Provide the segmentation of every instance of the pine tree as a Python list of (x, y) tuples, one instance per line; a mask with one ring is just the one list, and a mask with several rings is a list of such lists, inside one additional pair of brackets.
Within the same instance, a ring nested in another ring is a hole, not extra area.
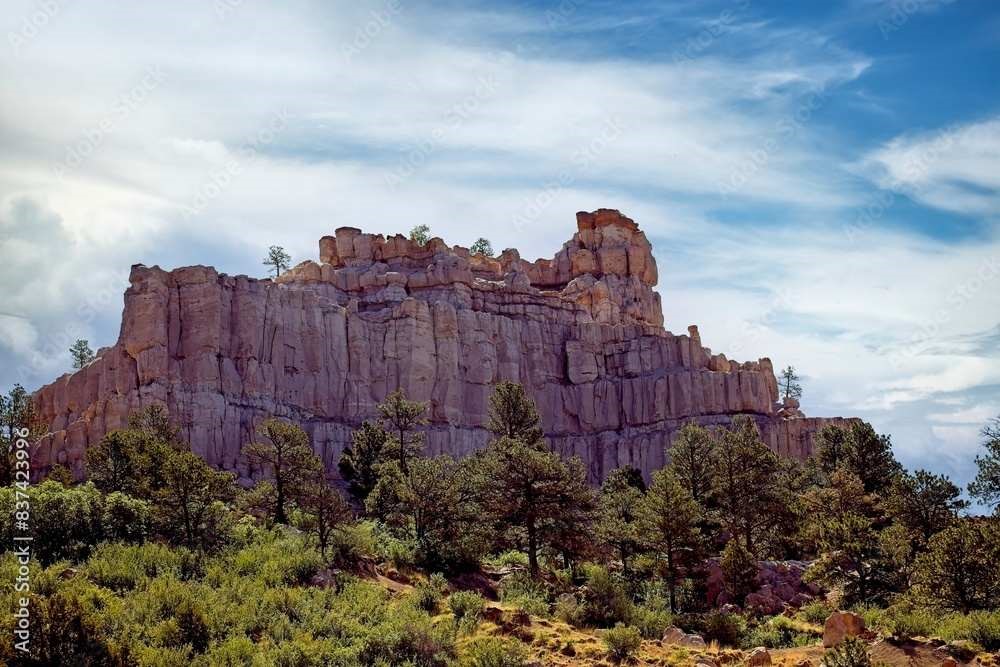
[(339, 469), (343, 478), (349, 482), (349, 491), (358, 499), (363, 501), (373, 489), (378, 480), (380, 467), (384, 461), (390, 438), (389, 433), (379, 425), (365, 421), (352, 436), (352, 445), (345, 449), (339, 462)]
[(983, 445), (985, 453), (976, 457), (975, 461), (978, 468), (978, 474), (974, 480), (969, 486), (969, 491), (972, 496), (987, 506), (992, 506), (997, 514), (1000, 515), (1000, 417), (992, 420), (982, 431), (982, 436), (986, 439)]
[(754, 553), (758, 539), (767, 538), (767, 532), (774, 527), (781, 511), (787, 506), (787, 499), (782, 492), (780, 475), (781, 467), (777, 457), (761, 440), (756, 424), (750, 418), (742, 416), (735, 418), (732, 429), (724, 432), (716, 447), (713, 493), (718, 503), (718, 513), (722, 523), (736, 539), (740, 539), (747, 551)]
[(533, 445), (542, 441), (543, 432), (540, 426), (540, 417), (533, 401), (527, 396), (523, 386), (514, 382), (502, 381), (495, 385), (490, 401), (488, 429), (498, 438), (516, 439), (528, 445)]
[(917, 560), (914, 591), (925, 602), (931, 605), (965, 613), (981, 609), (995, 609), (1000, 606), (1000, 569), (997, 565), (1000, 560), (1000, 525), (991, 520), (962, 519), (931, 538), (928, 545), (928, 551)]
[(802, 395), (802, 387), (800, 383), (800, 378), (797, 374), (794, 366), (788, 366), (781, 372), (781, 386), (782, 396), (786, 401), (790, 399), (799, 399)]
[(716, 465), (714, 461), (715, 449), (715, 440), (710, 432), (704, 427), (689, 421), (680, 430), (676, 438), (667, 451), (670, 467), (680, 482), (684, 486), (695, 502), (705, 508), (709, 507), (712, 490), (713, 471)]
[(33, 445), (46, 431), (46, 425), (40, 422), (30, 396), (21, 385), (17, 384), (5, 395), (0, 395), (0, 486), (6, 486), (14, 482), (14, 449), (18, 441), (23, 440)]
[(272, 477), (275, 490), (274, 509), (274, 520), (278, 523), (287, 523), (287, 503), (299, 489), (303, 480), (310, 478), (322, 465), (312, 450), (308, 435), (298, 426), (272, 417), (261, 423), (257, 430), (259, 440), (248, 444), (243, 449), (243, 453), (250, 462), (260, 467)]
[(382, 427), (392, 435), (392, 439), (388, 442), (387, 455), (394, 457), (403, 473), (407, 473), (409, 460), (419, 455), (423, 447), (423, 434), (415, 429), (428, 423), (424, 415), (427, 409), (427, 404), (408, 400), (402, 390), (395, 390), (377, 408), (381, 417)]
[(628, 468), (619, 468), (612, 472), (602, 486), (598, 504), (595, 534), (597, 540), (613, 550), (622, 564), (623, 575), (627, 581), (630, 575), (630, 559), (643, 551), (646, 543), (640, 512), (641, 505), (644, 498), (643, 489), (636, 485), (634, 477)]
[(308, 518), (305, 528), (317, 537), (321, 555), (325, 560), (333, 533), (352, 520), (353, 516), (349, 505), (337, 490), (328, 483), (322, 470), (317, 470), (303, 486), (297, 495), (297, 505)]
[(566, 539), (560, 532), (565, 526), (564, 517), (573, 517), (578, 532), (586, 535), (595, 503), (594, 495), (588, 486), (582, 462), (576, 458), (564, 461), (555, 453), (535, 445), (529, 445), (517, 439), (501, 438), (477, 457), (475, 468), (481, 506), (485, 515), (497, 524), (518, 528), (523, 536), (522, 547), (528, 558), (531, 577), (537, 578), (539, 571), (538, 551), (547, 546), (554, 547), (559, 539)]
[(95, 359), (95, 353), (90, 347), (88, 341), (84, 339), (78, 339), (69, 350), (73, 359), (73, 368), (80, 369), (86, 366)]
[(642, 532), (663, 566), (664, 579), (668, 588), (671, 613), (677, 612), (677, 586), (683, 578), (701, 559), (701, 538), (698, 527), (700, 510), (689, 491), (670, 467), (656, 472), (641, 504), (640, 510), (642, 525)]
[(957, 518), (959, 513), (968, 507), (969, 503), (961, 499), (961, 490), (945, 476), (934, 474), (924, 470), (918, 470), (912, 474), (903, 474), (897, 477), (892, 486), (885, 504), (890, 516), (906, 530), (916, 550), (922, 549), (932, 537), (952, 524)]
[(291, 257), (281, 246), (270, 246), (267, 257), (262, 261), (265, 266), (270, 266), (273, 271), (276, 278), (284, 271), (288, 269), (290, 265)]

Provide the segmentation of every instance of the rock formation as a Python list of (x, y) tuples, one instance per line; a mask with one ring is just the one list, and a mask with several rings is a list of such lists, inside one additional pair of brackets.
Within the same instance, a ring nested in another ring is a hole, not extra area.
[(82, 476), (85, 449), (147, 404), (164, 403), (199, 456), (246, 479), (254, 473), (239, 454), (259, 421), (274, 414), (298, 422), (311, 434), (314, 447), (332, 473), (354, 427), (375, 415), (375, 405), (398, 386), (412, 398), (430, 403), (427, 453), (469, 454), (489, 441), (485, 426), (491, 385), (502, 379), (523, 383), (540, 408), (546, 433), (557, 452), (582, 457), (595, 483), (617, 466), (633, 465), (647, 474), (665, 464), (665, 447), (685, 420), (724, 426), (740, 413), (754, 416), (768, 445), (783, 455), (802, 457), (810, 453), (813, 435), (830, 420), (804, 418), (794, 405), (780, 405), (771, 360), (737, 363), (702, 346), (696, 326), (683, 336), (664, 331), (652, 246), (634, 222), (617, 211), (604, 209), (577, 215), (578, 231), (553, 258), (527, 262), (511, 249), (493, 259), (432, 239), (423, 247), (399, 235), (387, 238), (344, 226), (320, 241), (320, 262), (305, 261), (273, 281), (219, 274), (213, 268), (194, 266), (169, 271), (137, 265), (132, 268), (119, 339), (88, 366), (39, 389), (33, 400), (50, 430), (34, 452), (36, 473), (58, 462)]

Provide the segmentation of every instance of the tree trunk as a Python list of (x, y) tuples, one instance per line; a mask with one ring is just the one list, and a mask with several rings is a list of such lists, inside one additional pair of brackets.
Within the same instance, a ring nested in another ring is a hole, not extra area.
[(276, 474), (275, 478), (276, 486), (276, 506), (275, 521), (282, 524), (287, 523), (287, 518), (285, 514), (284, 501), (284, 487), (281, 481), (280, 475)]
[(539, 572), (539, 568), (537, 558), (537, 541), (536, 528), (533, 520), (529, 520), (526, 525), (528, 541), (528, 551), (529, 569), (532, 579), (536, 579)]

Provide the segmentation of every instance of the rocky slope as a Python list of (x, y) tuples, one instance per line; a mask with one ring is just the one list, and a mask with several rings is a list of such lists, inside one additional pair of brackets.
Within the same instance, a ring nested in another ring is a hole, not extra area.
[(200, 265), (168, 271), (137, 265), (132, 269), (119, 340), (88, 366), (38, 390), (33, 400), (50, 430), (34, 453), (36, 472), (60, 462), (82, 476), (85, 448), (125, 422), (128, 414), (154, 402), (165, 403), (196, 451), (214, 465), (252, 477), (239, 451), (261, 419), (274, 415), (294, 419), (310, 432), (315, 447), (332, 473), (354, 427), (375, 414), (375, 405), (397, 387), (430, 405), (429, 452), (464, 455), (487, 443), (486, 413), (492, 383), (506, 379), (523, 383), (539, 405), (547, 435), (558, 451), (583, 458), (595, 483), (616, 467), (628, 464), (648, 473), (664, 465), (664, 448), (685, 420), (727, 425), (738, 414), (753, 415), (770, 447), (782, 454), (801, 458), (811, 451), (813, 435), (824, 425), (840, 419), (805, 419), (795, 405), (781, 406), (771, 360), (737, 363), (702, 346), (696, 326), (683, 336), (665, 332), (651, 245), (635, 223), (616, 211), (603, 209), (577, 215), (578, 231), (553, 258), (527, 262), (512, 249), (493, 260), (434, 239), (422, 247), (401, 236), (386, 238), (344, 226), (320, 241), (320, 262), (305, 261), (273, 281), (221, 274)]

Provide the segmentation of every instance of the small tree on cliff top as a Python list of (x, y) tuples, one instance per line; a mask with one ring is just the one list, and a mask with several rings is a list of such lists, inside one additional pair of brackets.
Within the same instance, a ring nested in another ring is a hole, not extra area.
[(782, 396), (784, 400), (793, 399), (800, 399), (803, 391), (800, 382), (800, 378), (793, 366), (788, 366), (781, 372), (781, 384)]
[(410, 232), (409, 239), (413, 242), (421, 246), (426, 245), (430, 238), (430, 227), (424, 224), (415, 226)]
[(490, 241), (485, 238), (479, 238), (470, 248), (470, 253), (483, 255), (487, 257), (493, 257), (494, 251)]
[(80, 369), (87, 365), (95, 359), (95, 353), (90, 347), (88, 341), (84, 339), (78, 339), (69, 350), (73, 359), (73, 368)]
[(311, 448), (308, 435), (298, 426), (275, 418), (271, 418), (261, 423), (256, 432), (260, 439), (245, 446), (243, 451), (249, 461), (262, 467), (272, 477), (275, 489), (274, 520), (279, 523), (287, 523), (286, 502), (300, 490), (303, 483), (314, 476), (322, 464)]
[(277, 278), (283, 271), (288, 269), (290, 265), (291, 257), (281, 246), (270, 246), (266, 257), (262, 263), (266, 266), (270, 266)]

